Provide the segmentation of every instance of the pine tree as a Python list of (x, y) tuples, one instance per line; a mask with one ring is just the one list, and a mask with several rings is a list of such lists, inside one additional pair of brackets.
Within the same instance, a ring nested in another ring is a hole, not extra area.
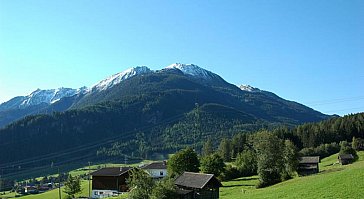
[(80, 193), (82, 191), (81, 186), (81, 182), (79, 177), (74, 177), (71, 175), (69, 175), (67, 181), (65, 183), (65, 187), (64, 192), (69, 196), (67, 197), (75, 198), (75, 194)]
[(231, 159), (231, 143), (229, 139), (225, 138), (223, 138), (220, 143), (218, 150), (219, 155), (222, 157), (225, 162), (229, 162)]
[(244, 133), (241, 133), (234, 135), (231, 142), (232, 150), (232, 157), (237, 157), (238, 154), (243, 151), (244, 147), (246, 143), (246, 134)]
[(213, 152), (213, 147), (212, 140), (209, 138), (204, 144), (202, 150), (202, 156), (208, 156), (212, 154)]
[(298, 163), (298, 151), (296, 147), (293, 143), (293, 142), (289, 140), (285, 140), (284, 145), (283, 155), (284, 165), (284, 170), (282, 174), (282, 177), (284, 180), (292, 178), (294, 176), (297, 169)]

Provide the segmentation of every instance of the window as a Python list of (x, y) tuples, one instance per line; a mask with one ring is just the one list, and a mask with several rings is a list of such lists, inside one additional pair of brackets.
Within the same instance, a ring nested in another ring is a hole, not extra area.
[(163, 171), (160, 171), (160, 176), (163, 176), (164, 175)]

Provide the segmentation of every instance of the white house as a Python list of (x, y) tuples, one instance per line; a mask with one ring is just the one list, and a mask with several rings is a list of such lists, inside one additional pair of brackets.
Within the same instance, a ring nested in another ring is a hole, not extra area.
[(149, 173), (150, 176), (155, 179), (162, 178), (167, 176), (167, 162), (165, 161), (161, 162), (154, 162), (144, 166), (141, 168), (144, 170), (148, 173)]

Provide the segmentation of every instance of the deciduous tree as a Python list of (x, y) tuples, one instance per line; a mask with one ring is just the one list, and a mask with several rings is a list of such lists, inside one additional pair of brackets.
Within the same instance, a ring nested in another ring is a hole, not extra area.
[(225, 169), (225, 164), (223, 160), (219, 155), (215, 153), (208, 156), (203, 157), (201, 160), (201, 171), (204, 173), (210, 174), (214, 174), (217, 177), (221, 175), (221, 173), (223, 173)]
[(156, 184), (152, 191), (150, 199), (168, 199), (177, 198), (176, 191), (176, 187), (174, 184), (174, 179), (170, 178), (166, 178), (166, 179), (159, 181)]
[(129, 179), (127, 181), (128, 185), (130, 189), (129, 196), (130, 199), (149, 199), (152, 192), (153, 186), (154, 188), (154, 183), (152, 179), (144, 170), (138, 169), (132, 169), (131, 172)]
[(254, 145), (254, 149), (256, 150), (257, 156), (257, 170), (259, 177), (259, 182), (258, 187), (263, 187), (274, 184), (281, 181), (281, 174), (284, 168), (282, 151), (283, 153), (283, 144), (281, 140), (276, 136), (272, 133), (267, 131), (261, 131), (256, 134)]
[(169, 159), (167, 167), (169, 175), (173, 177), (176, 176), (180, 175), (185, 171), (194, 172), (198, 172), (199, 170), (200, 163), (196, 153), (192, 148), (188, 147), (188, 148), (182, 150), (178, 152)]
[(248, 176), (253, 175), (257, 173), (257, 160), (256, 155), (254, 151), (249, 149), (247, 149), (242, 152), (238, 154), (236, 160), (235, 159), (235, 164), (237, 167), (242, 176)]

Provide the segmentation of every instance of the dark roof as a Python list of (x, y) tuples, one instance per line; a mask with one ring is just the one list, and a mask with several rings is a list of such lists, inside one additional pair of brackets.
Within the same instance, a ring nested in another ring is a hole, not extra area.
[(354, 159), (353, 155), (351, 154), (339, 154), (338, 158), (342, 160), (345, 159), (349, 160)]
[(99, 170), (92, 173), (90, 174), (93, 176), (119, 176), (125, 173), (131, 169), (133, 168), (131, 167), (112, 167), (110, 168), (103, 168)]
[(206, 174), (189, 172), (185, 172), (175, 180), (175, 185), (180, 186), (192, 188), (197, 188), (201, 189), (203, 188), (210, 182), (214, 183), (216, 187), (221, 187), (222, 185), (219, 180), (216, 179), (213, 174)]
[(306, 157), (302, 157), (299, 159), (299, 163), (302, 164), (312, 164), (319, 163), (320, 159), (319, 156), (304, 156)]
[(167, 162), (165, 161), (161, 162), (154, 162), (149, 164), (142, 167), (142, 169), (167, 169)]

